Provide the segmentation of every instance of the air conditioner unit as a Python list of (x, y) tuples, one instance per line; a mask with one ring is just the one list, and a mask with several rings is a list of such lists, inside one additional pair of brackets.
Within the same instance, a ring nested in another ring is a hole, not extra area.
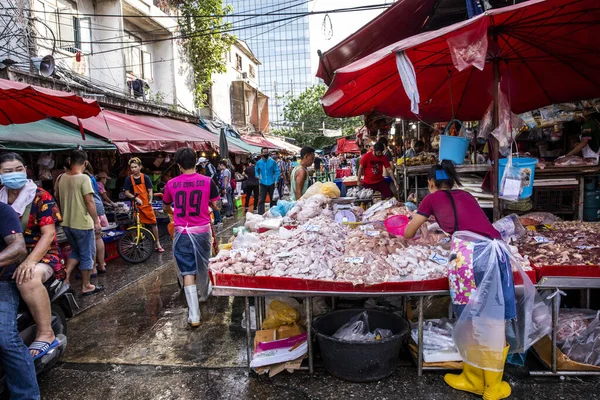
[(242, 78), (244, 79), (248, 79), (248, 73), (246, 72), (242, 72)]

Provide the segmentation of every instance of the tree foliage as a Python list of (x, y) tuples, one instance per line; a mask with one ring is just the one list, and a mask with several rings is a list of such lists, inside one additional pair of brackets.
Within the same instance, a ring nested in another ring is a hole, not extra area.
[(224, 22), (222, 16), (232, 12), (231, 6), (223, 7), (222, 0), (172, 0), (179, 12), (178, 19), (181, 40), (180, 41), (183, 62), (191, 66), (191, 72), (195, 106), (202, 108), (207, 102), (207, 91), (211, 87), (213, 74), (226, 72), (226, 65), (225, 54), (235, 41), (234, 37), (221, 32), (231, 29), (231, 24)]
[(364, 124), (360, 117), (340, 119), (328, 117), (325, 113), (319, 101), (326, 91), (325, 85), (313, 85), (305, 90), (297, 97), (293, 97), (289, 94), (285, 96), (286, 104), (284, 108), (284, 122), (287, 128), (273, 133), (296, 139), (297, 145), (302, 146), (308, 145), (317, 148), (321, 148), (335, 143), (338, 138), (330, 138), (322, 135), (323, 122), (326, 129), (342, 129), (343, 135), (349, 135), (354, 134), (355, 129), (359, 128)]

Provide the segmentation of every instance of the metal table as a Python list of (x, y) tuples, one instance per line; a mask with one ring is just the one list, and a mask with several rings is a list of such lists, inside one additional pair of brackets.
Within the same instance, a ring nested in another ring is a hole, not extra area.
[(245, 298), (245, 313), (247, 317), (246, 329), (247, 339), (247, 360), (249, 373), (251, 371), (250, 364), (252, 359), (253, 345), (250, 318), (250, 297), (255, 297), (255, 310), (257, 330), (260, 326), (265, 315), (265, 307), (264, 296), (302, 297), (305, 299), (304, 303), (307, 321), (306, 320), (308, 352), (308, 369), (311, 374), (314, 372), (313, 349), (312, 340), (312, 297), (322, 296), (323, 297), (378, 297), (401, 296), (409, 296), (418, 297), (418, 358), (417, 362), (418, 376), (422, 376), (423, 370), (423, 297), (435, 295), (449, 295), (449, 291), (445, 290), (405, 292), (329, 292), (278, 290), (247, 288), (241, 288), (225, 286), (214, 286), (212, 292), (212, 296), (224, 296), (228, 297), (235, 296)]
[[(563, 289), (586, 290), (587, 307), (589, 308), (590, 294), (590, 289), (600, 289), (600, 278), (570, 277), (543, 277), (536, 286), (537, 289), (551, 289), (556, 290)], [(552, 345), (552, 360), (551, 371), (530, 371), (530, 375), (535, 376), (542, 376), (591, 375), (600, 375), (600, 371), (557, 371), (557, 334), (558, 316), (560, 296), (556, 294), (552, 300), (552, 331), (551, 335)]]

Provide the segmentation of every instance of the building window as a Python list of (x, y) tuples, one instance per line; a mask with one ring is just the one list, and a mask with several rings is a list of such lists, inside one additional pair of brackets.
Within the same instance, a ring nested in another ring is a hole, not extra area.
[(152, 68), (152, 57), (151, 53), (143, 51), (142, 52), (142, 70), (143, 78), (147, 80), (151, 80), (153, 79)]
[(236, 52), (236, 69), (240, 71), (242, 70), (242, 57), (238, 54)]
[(253, 65), (249, 65), (249, 74), (250, 78), (256, 78), (256, 76), (255, 69)]
[(142, 42), (141, 38), (139, 38), (125, 31), (124, 34), (128, 36), (124, 38), (125, 51), (126, 71), (133, 73), (137, 77), (143, 77), (142, 60), (142, 52), (141, 50)]

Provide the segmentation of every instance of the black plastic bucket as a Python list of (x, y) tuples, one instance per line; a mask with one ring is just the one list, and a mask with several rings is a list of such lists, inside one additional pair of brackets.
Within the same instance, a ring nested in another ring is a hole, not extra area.
[[(376, 310), (352, 309), (335, 311), (329, 314), (320, 317), (314, 321), (313, 327), (318, 339), (321, 355), (325, 367), (334, 377), (353, 382), (367, 382), (380, 380), (392, 374), (398, 366), (403, 334), (405, 329), (405, 321), (392, 313)], [(342, 341), (331, 336), (352, 318), (365, 311), (368, 315), (369, 327), (371, 331), (377, 328), (391, 330), (394, 335), (390, 338), (379, 341), (362, 343)]]

